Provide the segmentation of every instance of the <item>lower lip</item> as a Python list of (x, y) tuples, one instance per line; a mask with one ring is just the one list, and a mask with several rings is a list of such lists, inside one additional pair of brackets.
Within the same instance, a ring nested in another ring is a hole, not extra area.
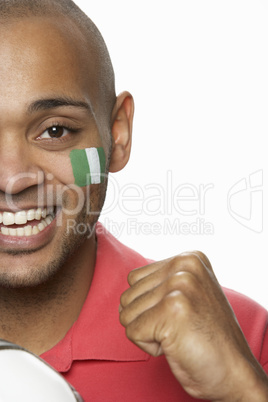
[(17, 249), (27, 249), (27, 250), (39, 248), (46, 245), (52, 239), (56, 229), (57, 215), (50, 224), (43, 230), (36, 235), (26, 236), (18, 237), (20, 236), (14, 236), (4, 235), (0, 233), (0, 248), (19, 250)]

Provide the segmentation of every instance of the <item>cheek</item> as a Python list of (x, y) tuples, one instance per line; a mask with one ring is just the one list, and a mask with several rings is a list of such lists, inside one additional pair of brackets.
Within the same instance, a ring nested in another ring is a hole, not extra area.
[(69, 155), (65, 154), (67, 155), (58, 155), (54, 156), (51, 158), (47, 158), (45, 168), (43, 169), (46, 174), (48, 182), (49, 181), (56, 179), (59, 183), (66, 185), (74, 184), (74, 178), (72, 166), (71, 164)]
[(77, 189), (78, 193), (84, 192), (88, 193), (88, 189), (93, 184), (97, 184), (96, 189), (96, 193), (98, 196), (103, 193), (103, 189), (105, 181), (106, 169), (106, 160), (104, 150), (102, 147), (96, 148), (76, 149), (69, 152), (69, 154), (58, 154), (50, 155), (46, 160), (46, 164), (44, 169), (48, 183), (54, 180), (64, 186), (70, 186), (74, 185), (73, 190)]

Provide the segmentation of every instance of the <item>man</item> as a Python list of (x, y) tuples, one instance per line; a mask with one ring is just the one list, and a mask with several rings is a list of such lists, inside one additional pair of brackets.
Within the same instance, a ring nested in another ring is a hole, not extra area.
[[(106, 157), (105, 171), (120, 171), (129, 160), (134, 105), (132, 97), (127, 91), (115, 97), (113, 70), (105, 44), (96, 27), (70, 0), (20, 0), (0, 1), (0, 147), (1, 157), (0, 186), (0, 251), (1, 255), (0, 278), (0, 338), (16, 343), (41, 356), (65, 376), (86, 401), (192, 401), (198, 399), (214, 401), (268, 401), (268, 395), (268, 349), (267, 312), (247, 298), (226, 290), (232, 309), (217, 281), (207, 257), (199, 252), (186, 253), (162, 262), (152, 263), (122, 245), (96, 223), (104, 201), (107, 181), (96, 180), (94, 168), (90, 174), (81, 163), (86, 154), (88, 167), (103, 166), (102, 151)], [(125, 337), (123, 325), (130, 341)]]

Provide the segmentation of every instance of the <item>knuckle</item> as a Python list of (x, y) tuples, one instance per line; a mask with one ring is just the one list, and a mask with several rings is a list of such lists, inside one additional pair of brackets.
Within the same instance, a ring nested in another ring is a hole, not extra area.
[(135, 337), (135, 336), (132, 326), (127, 326), (125, 332), (127, 337), (130, 341), (134, 341)]
[(125, 291), (121, 296), (120, 299), (120, 303), (122, 307), (126, 307), (129, 303), (129, 291)]
[(131, 321), (125, 328), (125, 332), (128, 339), (133, 342), (135, 343), (138, 339), (142, 339), (145, 325), (144, 320), (140, 319), (142, 318), (138, 316), (135, 320)]
[(129, 272), (127, 279), (130, 286), (132, 286), (137, 280), (136, 278), (138, 274), (137, 270), (132, 270), (134, 271)]
[(181, 254), (182, 258), (181, 266), (186, 270), (193, 273), (194, 274), (199, 275), (206, 271), (209, 267), (211, 270), (211, 266), (209, 261), (207, 257), (202, 252), (198, 251), (193, 251)]
[(211, 270), (211, 264), (207, 256), (202, 252), (198, 250), (195, 250), (191, 252), (193, 256), (197, 257), (197, 259), (199, 259), (202, 264), (205, 265), (206, 268), (210, 268)]
[(199, 259), (195, 254), (188, 252), (175, 256), (172, 262), (172, 264), (178, 268), (173, 271), (178, 272), (185, 271), (189, 272), (196, 273), (200, 268), (201, 263)]
[(129, 312), (124, 309), (123, 309), (119, 315), (119, 320), (122, 326), (127, 327), (130, 321), (130, 317), (128, 313)]
[(188, 272), (180, 272), (176, 274), (177, 281), (180, 283), (178, 285), (180, 289), (187, 293), (193, 290), (195, 283), (194, 278), (192, 274)]
[(174, 290), (179, 290), (185, 293), (187, 293), (193, 289), (193, 276), (191, 273), (183, 271), (179, 271), (181, 272), (177, 272), (166, 280), (166, 287), (167, 293)]
[(168, 314), (172, 314), (174, 316), (179, 316), (183, 315), (187, 307), (187, 300), (184, 295), (180, 291), (176, 290), (171, 292), (163, 299), (162, 304), (163, 308)]
[(178, 271), (181, 264), (182, 259), (181, 255), (178, 255), (173, 257), (169, 260), (168, 269), (169, 267), (169, 271), (173, 272), (177, 272)]
[(131, 283), (132, 279), (133, 277), (134, 279), (134, 272), (132, 271), (128, 274), (127, 278), (129, 285)]
[(165, 289), (167, 294), (174, 290), (175, 291), (178, 287), (178, 281), (177, 274), (175, 274), (171, 276), (165, 281)]
[(121, 325), (125, 326), (126, 324), (124, 311), (122, 311), (119, 315), (119, 320), (121, 324)]
[(211, 270), (212, 270), (212, 266), (209, 259), (204, 253), (200, 251), (196, 251), (196, 253), (204, 264), (205, 264), (206, 268), (210, 269)]

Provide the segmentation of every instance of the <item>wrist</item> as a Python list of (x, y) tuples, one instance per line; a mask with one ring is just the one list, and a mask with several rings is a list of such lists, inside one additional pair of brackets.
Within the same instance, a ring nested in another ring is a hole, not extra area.
[(248, 363), (247, 369), (241, 370), (237, 370), (236, 374), (233, 378), (232, 385), (232, 391), (227, 394), (224, 398), (215, 400), (214, 402), (250, 402), (254, 401), (263, 402), (268, 402), (268, 378), (264, 371), (257, 361), (255, 361), (254, 364)]

